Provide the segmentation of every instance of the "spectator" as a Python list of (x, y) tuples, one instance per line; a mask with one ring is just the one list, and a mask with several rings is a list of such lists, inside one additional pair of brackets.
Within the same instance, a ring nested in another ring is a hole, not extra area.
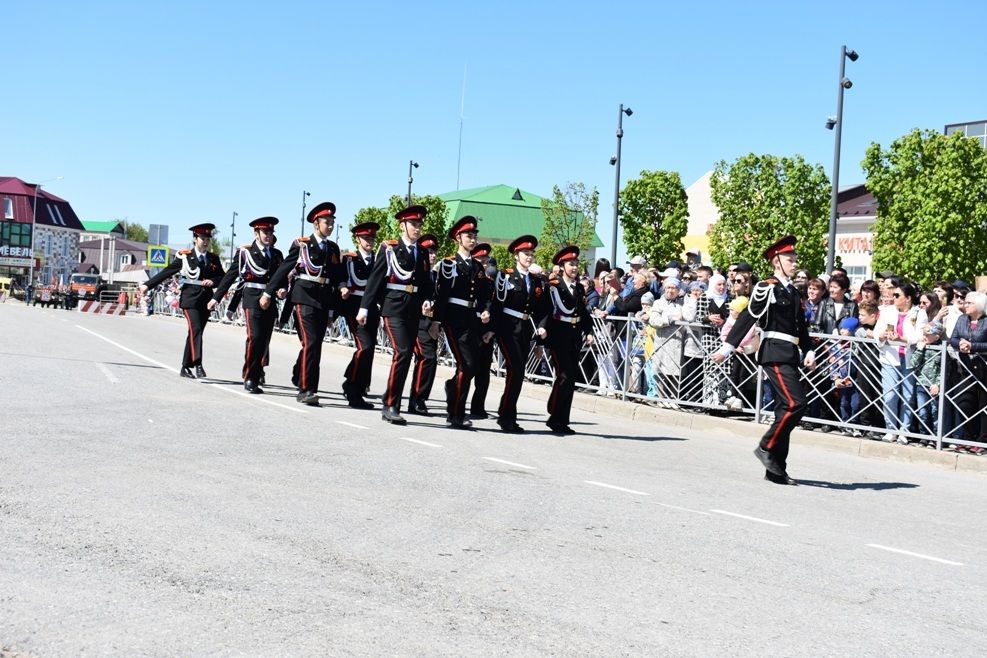
[[(909, 357), (909, 368), (916, 374), (916, 413), (919, 423), (918, 432), (925, 434), (936, 434), (936, 425), (938, 417), (938, 396), (940, 391), (942, 355), (941, 349), (929, 349), (929, 346), (935, 346), (942, 338), (944, 327), (939, 321), (932, 321), (926, 326), (920, 339)], [(934, 447), (934, 442), (923, 439), (922, 444), (928, 447)]]
[[(757, 367), (754, 361), (754, 355), (757, 351), (760, 342), (754, 326), (739, 343), (738, 350), (731, 355), (730, 364), (730, 390), (725, 397), (724, 404), (731, 410), (738, 410), (744, 407), (753, 407), (756, 394), (756, 377)], [(729, 317), (724, 324), (720, 332), (721, 340), (725, 340), (739, 316), (748, 305), (748, 297), (738, 297), (728, 303)]]
[(677, 324), (683, 317), (684, 300), (680, 295), (680, 280), (671, 276), (663, 281), (664, 295), (657, 299), (652, 310), (650, 323), (655, 329), (656, 357), (659, 381), (658, 390), (660, 397), (677, 399), (681, 369), (681, 359), (683, 343), (683, 336)]
[(877, 283), (872, 280), (867, 280), (861, 284), (859, 292), (859, 302), (870, 301), (877, 303), (879, 303), (880, 295), (880, 289)]
[(711, 267), (705, 265), (701, 265), (695, 269), (697, 280), (708, 283), (713, 275), (713, 271)]
[[(850, 341), (832, 341), (831, 346), (831, 375), (837, 399), (841, 421), (845, 424), (857, 423), (861, 407), (861, 395), (856, 383), (859, 374), (857, 366), (852, 354), (852, 347)], [(856, 317), (849, 316), (842, 319), (837, 329), (839, 335), (845, 337), (853, 336), (858, 328), (860, 323)], [(858, 437), (862, 434), (859, 430), (846, 428), (841, 429), (842, 434)]]
[(631, 258), (628, 262), (630, 269), (629, 275), (620, 294), (620, 298), (625, 298), (634, 292), (636, 286), (633, 279), (639, 273), (643, 274), (648, 261), (642, 256), (638, 255)]
[(739, 271), (734, 275), (732, 294), (735, 297), (745, 296), (749, 298), (751, 291), (751, 277), (749, 272), (743, 272)]
[[(880, 352), (878, 346), (872, 342), (859, 342), (854, 345), (855, 349), (853, 356), (856, 360), (858, 374), (856, 383), (861, 399), (862, 410), (857, 423), (875, 428), (884, 428), (881, 394), (881, 373)], [(879, 307), (875, 300), (864, 300), (858, 305), (859, 323), (855, 336), (859, 338), (874, 339), (873, 331), (879, 316)], [(875, 434), (870, 438), (880, 438), (881, 434)]]
[(812, 278), (808, 270), (801, 269), (796, 271), (793, 280), (793, 284), (800, 294), (801, 298), (805, 299), (807, 292), (808, 281)]
[(896, 287), (892, 293), (894, 305), (881, 310), (874, 332), (877, 339), (883, 343), (881, 354), (885, 423), (887, 432), (882, 439), (889, 442), (908, 443), (905, 433), (909, 432), (913, 415), (913, 405), (915, 377), (908, 367), (908, 355), (920, 338), (928, 321), (923, 311), (914, 306), (915, 290), (911, 284), (903, 283)]
[(807, 285), (807, 297), (805, 303), (805, 312), (809, 327), (810, 333), (817, 333), (821, 332), (819, 319), (820, 315), (819, 311), (820, 305), (827, 295), (827, 286), (820, 278), (812, 278)]
[(836, 274), (831, 277), (828, 286), (829, 296), (820, 302), (817, 318), (817, 323), (820, 327), (819, 332), (827, 334), (833, 334), (838, 332), (839, 324), (843, 319), (851, 317), (856, 318), (857, 314), (857, 304), (849, 298), (847, 294), (850, 284), (849, 280), (844, 276)]
[(724, 276), (716, 274), (710, 277), (707, 290), (708, 308), (707, 322), (717, 327), (722, 327), (729, 316), (729, 309), (728, 304), (730, 299), (726, 287), (726, 280)]
[[(973, 442), (987, 443), (987, 353), (987, 320), (984, 316), (987, 305), (987, 294), (976, 292), (969, 292), (964, 299), (965, 314), (958, 319), (949, 343), (958, 353), (962, 379), (956, 401), (964, 421), (963, 428), (963, 439)], [(959, 446), (955, 449), (960, 452), (983, 453), (985, 449), (983, 445), (966, 448)]]
[(642, 305), (641, 300), (644, 294), (648, 292), (646, 275), (640, 269), (631, 276), (632, 289), (630, 293), (619, 297), (613, 300), (614, 314), (625, 316), (635, 314), (642, 309)]

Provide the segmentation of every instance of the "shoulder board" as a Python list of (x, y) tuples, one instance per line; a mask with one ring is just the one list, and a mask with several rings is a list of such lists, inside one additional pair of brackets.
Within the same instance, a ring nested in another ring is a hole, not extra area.
[(395, 247), (398, 245), (399, 241), (395, 239), (391, 239), (393, 240), (385, 240), (384, 243), (385, 244), (391, 247)]
[(356, 258), (357, 256), (356, 252), (349, 251), (342, 254), (343, 259), (344, 258)]
[(450, 262), (455, 262), (455, 257), (447, 257), (443, 258), (443, 261)]
[(310, 236), (303, 236), (296, 238), (295, 242), (300, 243), (308, 243), (310, 240)]
[(251, 248), (253, 243), (249, 243), (247, 244), (241, 245), (240, 249), (248, 250)]
[(561, 278), (558, 277), (553, 275), (549, 277), (548, 282), (550, 285), (557, 286), (561, 284), (562, 282)]
[(510, 274), (514, 273), (514, 269), (512, 268), (508, 268), (504, 270), (505, 273)]
[(192, 253), (192, 249), (182, 249), (178, 250), (177, 255), (182, 256), (188, 255), (188, 254)]
[(778, 279), (773, 277), (769, 277), (757, 283), (756, 285), (774, 285), (780, 282)]

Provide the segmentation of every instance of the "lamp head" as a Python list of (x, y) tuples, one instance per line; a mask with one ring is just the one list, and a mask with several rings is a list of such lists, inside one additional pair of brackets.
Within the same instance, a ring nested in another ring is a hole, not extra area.
[(411, 163), (414, 168), (419, 168), (419, 164), (416, 162), (412, 161)]
[(609, 164), (613, 166), (614, 164), (615, 166), (617, 162), (617, 158), (616, 155), (612, 155), (609, 160)]
[(627, 107), (623, 110), (627, 116), (631, 116), (633, 114), (633, 110), (631, 108)]
[(846, 57), (851, 60), (855, 62), (859, 58), (859, 54), (856, 51), (849, 49), (846, 52)]
[(837, 122), (836, 116), (831, 116), (827, 118), (825, 123), (825, 127), (830, 130), (834, 128)]
[(844, 89), (850, 89), (853, 85), (852, 81), (848, 78), (844, 77), (841, 81), (841, 84)]

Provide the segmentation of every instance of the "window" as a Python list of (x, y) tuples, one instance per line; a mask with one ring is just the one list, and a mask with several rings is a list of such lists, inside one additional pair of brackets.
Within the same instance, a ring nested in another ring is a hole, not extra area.
[(119, 264), (121, 268), (131, 264), (131, 258), (130, 254), (120, 254), (119, 260)]
[(14, 247), (31, 248), (31, 225), (26, 223), (10, 222), (5, 221), (0, 223), (0, 244)]
[(4, 215), (3, 218), (7, 220), (13, 220), (14, 218), (13, 200), (8, 197), (3, 197), (3, 211)]

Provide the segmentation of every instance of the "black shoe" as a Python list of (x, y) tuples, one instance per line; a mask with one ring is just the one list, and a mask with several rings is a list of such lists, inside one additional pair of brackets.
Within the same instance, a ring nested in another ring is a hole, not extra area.
[(244, 383), (244, 388), (248, 393), (255, 394), (262, 394), (263, 391), (260, 386), (251, 380), (246, 380)]
[(472, 424), (470, 420), (464, 417), (452, 416), (447, 417), (446, 425), (451, 428), (458, 429), (472, 429)]
[(484, 410), (478, 411), (470, 411), (469, 418), (478, 420), (482, 420), (490, 418), (490, 414)]
[(755, 456), (759, 459), (768, 471), (777, 476), (784, 476), (785, 472), (774, 460), (770, 454), (759, 446), (753, 451)]
[(298, 402), (311, 406), (319, 406), (319, 397), (317, 392), (305, 391), (300, 391), (296, 398)]
[(498, 423), (501, 428), (502, 432), (516, 434), (520, 434), (525, 432), (524, 428), (515, 423), (513, 425), (509, 425)]
[(553, 433), (564, 435), (572, 435), (577, 433), (572, 428), (567, 425), (559, 425), (547, 423), (548, 427), (553, 431)]
[(198, 364), (195, 368), (196, 377), (199, 378), (206, 378), (207, 376), (202, 366)]
[(195, 376), (190, 368), (186, 367), (182, 367), (180, 371), (180, 377), (187, 378), (191, 378), (195, 379)]
[(352, 408), (366, 410), (370, 410), (374, 409), (374, 405), (368, 402), (361, 397), (355, 396), (351, 396), (347, 398), (348, 405)]
[(798, 482), (786, 474), (780, 476), (774, 474), (769, 471), (765, 471), (764, 480), (777, 484), (786, 485), (797, 486)]
[(389, 407), (385, 406), (382, 410), (382, 419), (387, 422), (397, 425), (406, 425), (407, 421), (401, 416), (397, 407)]
[(408, 410), (407, 413), (415, 415), (430, 416), (430, 413), (428, 408), (424, 402), (418, 399), (413, 398), (409, 400)]

